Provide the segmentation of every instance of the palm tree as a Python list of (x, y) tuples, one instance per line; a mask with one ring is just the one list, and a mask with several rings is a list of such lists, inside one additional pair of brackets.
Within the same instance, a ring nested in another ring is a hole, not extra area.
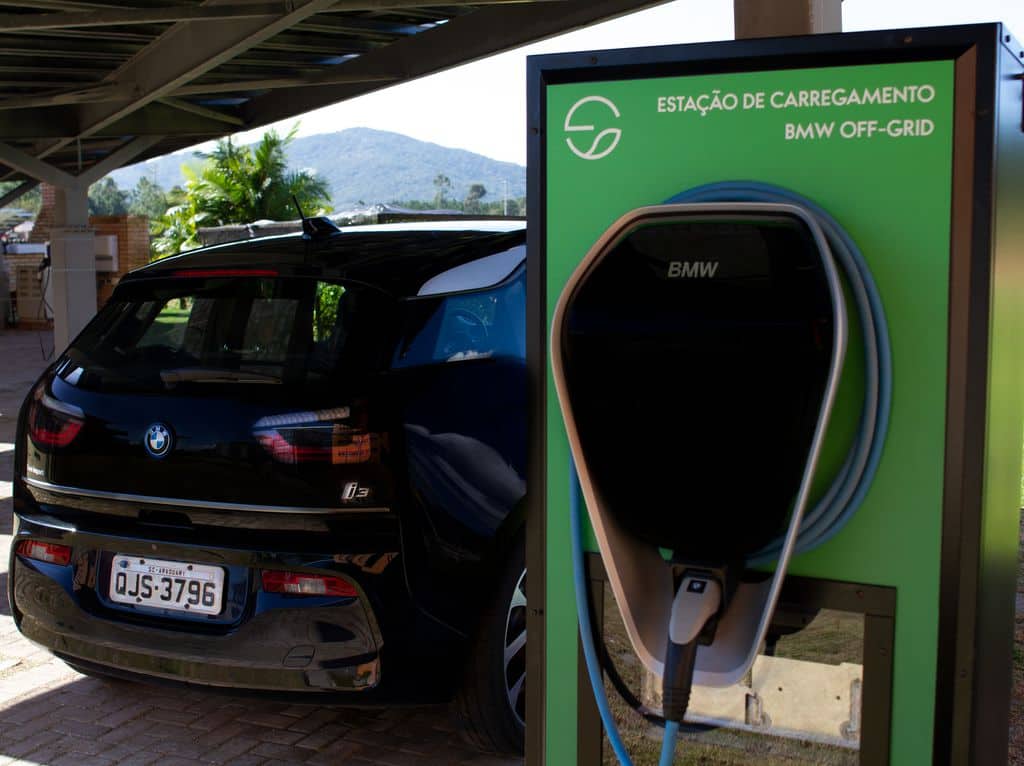
[(236, 223), (249, 223), (260, 220), (290, 220), (300, 216), (292, 200), (296, 198), (307, 216), (330, 212), (328, 183), (312, 170), (288, 170), (286, 148), (295, 136), (297, 124), (283, 137), (274, 130), (267, 131), (255, 147), (236, 144), (231, 137), (219, 140), (211, 153), (199, 155), (205, 162), (198, 174), (183, 166), (186, 182), (181, 199), (169, 209), (162, 220), (159, 235), (153, 243), (159, 257), (198, 246), (197, 230), (199, 226), (215, 226)]

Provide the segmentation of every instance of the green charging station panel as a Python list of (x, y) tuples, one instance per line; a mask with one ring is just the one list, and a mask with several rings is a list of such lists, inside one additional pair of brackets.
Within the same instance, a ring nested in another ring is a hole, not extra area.
[[(891, 670), (885, 679), (888, 704), (887, 757), (890, 764), (1006, 762), (1019, 525), (1021, 449), (1024, 409), (1024, 49), (998, 24), (549, 55), (529, 59), (529, 363), (533, 385), (528, 551), (530, 618), (528, 764), (559, 766), (587, 761), (580, 746), (583, 697), (569, 540), (569, 452), (547, 361), (551, 312), (569, 276), (593, 244), (619, 216), (701, 185), (729, 181), (763, 182), (795, 191), (827, 210), (857, 243), (876, 281), (888, 321), (894, 367), (891, 418), (877, 474), (858, 512), (830, 541), (791, 560), (789, 574), (812, 580), (886, 587), (895, 593)], [(840, 391), (817, 481), (819, 491), (831, 481), (856, 430), (862, 394), (862, 347), (851, 315), (852, 336)], [(630, 425), (609, 413), (608, 424), (625, 449), (651, 448), (630, 443)], [(701, 402), (667, 401), (664, 407), (701, 407)]]

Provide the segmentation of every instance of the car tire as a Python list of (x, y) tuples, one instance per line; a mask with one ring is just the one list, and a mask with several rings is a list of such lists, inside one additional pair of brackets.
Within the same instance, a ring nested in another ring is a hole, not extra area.
[(513, 548), (504, 563), (495, 596), (483, 614), (468, 666), (466, 677), (456, 698), (455, 707), (465, 739), (476, 748), (490, 752), (523, 754), (525, 729), (526, 615), (526, 578), (524, 545), (521, 539)]

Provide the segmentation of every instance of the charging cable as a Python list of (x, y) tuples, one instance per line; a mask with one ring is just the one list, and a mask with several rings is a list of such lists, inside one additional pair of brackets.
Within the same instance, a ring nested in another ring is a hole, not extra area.
[[(570, 455), (570, 525), (571, 553), (579, 630), (585, 663), (595, 700), (608, 740), (621, 766), (634, 766), (622, 740), (609, 706), (595, 644), (587, 593), (583, 547), (583, 532), (580, 494), (574, 460)], [(671, 752), (666, 763), (663, 745), (661, 766), (671, 765)], [(669, 740), (670, 722), (666, 720), (665, 741)], [(672, 741), (675, 741), (676, 729), (672, 729)]]
[[(803, 552), (817, 546), (834, 536), (850, 519), (864, 499), (878, 466), (887, 432), (892, 394), (892, 363), (886, 316), (876, 284), (857, 245), (827, 211), (803, 196), (777, 186), (751, 181), (735, 181), (703, 185), (670, 198), (666, 204), (713, 202), (766, 202), (798, 205), (813, 214), (846, 278), (846, 283), (856, 305), (863, 337), (865, 361), (865, 394), (857, 434), (831, 486), (813, 508), (804, 514), (793, 552)], [(663, 683), (665, 730), (659, 766), (671, 766), (678, 729), (688, 706), (699, 636), (708, 618), (717, 611), (721, 596), (720, 587), (713, 579), (685, 575), (674, 600)], [(621, 766), (633, 766), (620, 736), (605, 694), (602, 671), (594, 640), (585, 573), (581, 503), (575, 464), (570, 456), (570, 531), (577, 612), (586, 667), (595, 699), (609, 741)], [(749, 557), (748, 565), (769, 563), (778, 557), (783, 541), (781, 537)], [(690, 589), (703, 580), (699, 594)]]

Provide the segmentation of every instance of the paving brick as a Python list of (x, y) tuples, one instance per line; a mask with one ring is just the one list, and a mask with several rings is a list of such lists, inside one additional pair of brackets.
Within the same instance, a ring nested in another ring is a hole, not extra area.
[(230, 766), (261, 766), (265, 764), (268, 766), (272, 765), (277, 766), (277, 764), (261, 756), (249, 754), (235, 757), (230, 762)]
[(251, 755), (256, 755), (263, 756), (276, 762), (281, 761), (291, 761), (303, 764), (310, 755), (310, 751), (289, 745), (283, 745), (270, 742), (263, 742), (251, 751)]
[(113, 727), (99, 738), (102, 743), (112, 745), (122, 743), (129, 743), (137, 741), (140, 737), (145, 736), (155, 739), (152, 734), (154, 727), (145, 718), (138, 718)]
[(263, 711), (248, 711), (239, 715), (238, 720), (267, 727), (285, 729), (289, 728), (295, 722), (293, 718), (279, 713)]
[(303, 732), (281, 729), (273, 729), (265, 728), (260, 730), (257, 736), (261, 741), (275, 744), (286, 745), (293, 745), (306, 736)]
[[(139, 750), (136, 746), (120, 744), (111, 746), (105, 744), (102, 750), (101, 755), (112, 760), (117, 764), (121, 764), (124, 760), (129, 759), (139, 754)], [(144, 754), (156, 761), (159, 757), (159, 753), (148, 752)]]
[(183, 725), (188, 725), (197, 719), (202, 714), (195, 712), (158, 707), (147, 716), (148, 720), (165, 722)]
[(238, 737), (233, 737), (212, 751), (204, 754), (203, 759), (214, 763), (234, 763), (234, 759), (251, 750), (260, 744), (258, 740), (254, 739)]
[(516, 766), (522, 763), (521, 759), (516, 759), (494, 755), (476, 753), (469, 756), (463, 760), (458, 761), (459, 766)]
[(4, 747), (5, 755), (10, 757), (19, 758), (30, 755), (33, 751), (38, 750), (50, 744), (53, 740), (53, 734), (50, 732), (40, 732), (26, 739)]
[(312, 733), (324, 725), (336, 721), (339, 717), (338, 712), (332, 709), (316, 708), (307, 709), (307, 714), (293, 722), (289, 727), (291, 730), (304, 733)]
[(63, 716), (59, 717), (55, 717), (50, 726), (50, 730), (57, 733), (83, 739), (95, 740), (109, 732), (109, 728), (90, 723), (83, 723), (77, 720)]
[(109, 728), (113, 728), (119, 726), (135, 719), (142, 718), (151, 710), (147, 707), (143, 707), (126, 700), (124, 706), (119, 710), (103, 717), (96, 722), (100, 725)]
[(251, 739), (256, 739), (259, 728), (251, 725), (237, 721), (233, 721), (210, 731), (198, 734), (196, 741), (211, 750), (236, 737), (245, 736)]
[[(89, 755), (105, 755), (105, 747), (103, 743), (99, 742), (94, 738), (80, 736), (72, 734), (62, 733), (55, 729), (56, 734), (51, 735), (51, 739), (60, 746), (61, 752), (72, 751), (82, 754)], [(33, 753), (33, 758), (42, 762), (38, 753)]]
[[(424, 758), (420, 755), (396, 750), (390, 751), (382, 750), (373, 753), (373, 762), (385, 766), (424, 766)], [(446, 765), (451, 761), (445, 761)]]
[(117, 766), (149, 766), (160, 760), (162, 756), (157, 753), (137, 752), (115, 760)]
[(335, 741), (342, 738), (347, 732), (352, 731), (350, 727), (339, 724), (326, 724), (310, 734), (295, 742), (298, 747), (305, 748), (318, 751), (322, 750)]
[(197, 718), (189, 724), (189, 728), (205, 731), (212, 731), (228, 723), (236, 720), (245, 710), (238, 706), (227, 706), (212, 711)]
[(349, 764), (356, 755), (362, 750), (363, 746), (359, 743), (348, 740), (338, 740), (309, 758), (306, 763), (316, 766), (335, 766), (339, 764)]
[(71, 752), (60, 756), (52, 762), (52, 766), (112, 766), (115, 761), (101, 756), (87, 755)]

